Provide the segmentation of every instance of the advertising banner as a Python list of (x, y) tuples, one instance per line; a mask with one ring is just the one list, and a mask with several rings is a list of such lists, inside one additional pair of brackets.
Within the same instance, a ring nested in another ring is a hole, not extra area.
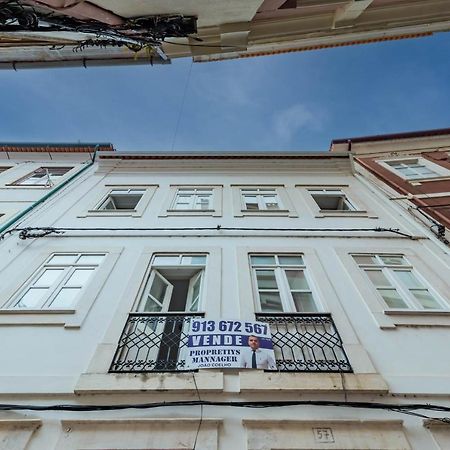
[(220, 320), (192, 319), (188, 337), (187, 360), (188, 367), (192, 369), (209, 368), (233, 368), (266, 369), (277, 370), (270, 331), (268, 323), (233, 320)]

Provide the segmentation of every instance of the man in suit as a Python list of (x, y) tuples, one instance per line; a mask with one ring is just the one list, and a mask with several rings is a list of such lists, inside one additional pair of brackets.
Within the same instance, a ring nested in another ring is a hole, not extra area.
[(244, 368), (263, 369), (277, 370), (276, 364), (271, 351), (265, 349), (261, 349), (259, 340), (258, 336), (250, 335), (248, 339), (248, 347), (242, 349), (240, 357), (240, 367)]

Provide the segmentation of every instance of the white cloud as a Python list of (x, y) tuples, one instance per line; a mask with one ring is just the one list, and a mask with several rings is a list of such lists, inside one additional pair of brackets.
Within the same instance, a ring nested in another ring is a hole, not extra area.
[(316, 108), (309, 107), (303, 104), (295, 104), (285, 109), (277, 112), (273, 116), (273, 128), (279, 139), (286, 143), (292, 140), (292, 139), (300, 130), (317, 131), (322, 129), (325, 120), (325, 116), (324, 112)]

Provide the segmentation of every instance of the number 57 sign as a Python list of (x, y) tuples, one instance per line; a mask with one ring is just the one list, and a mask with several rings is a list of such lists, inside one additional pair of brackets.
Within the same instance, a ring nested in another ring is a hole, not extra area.
[(261, 322), (253, 322), (233, 320), (219, 320), (193, 319), (189, 330), (187, 350), (187, 362), (189, 367), (193, 369), (206, 368), (233, 368), (266, 369), (276, 370), (276, 366), (269, 325)]

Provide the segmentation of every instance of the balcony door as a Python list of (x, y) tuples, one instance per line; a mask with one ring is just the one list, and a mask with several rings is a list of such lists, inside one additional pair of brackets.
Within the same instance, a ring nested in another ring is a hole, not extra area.
[[(185, 257), (185, 263), (174, 265), (175, 261), (160, 261), (158, 266), (154, 267), (151, 271), (137, 307), (136, 312), (149, 313), (139, 330), (136, 330), (142, 339), (150, 344), (144, 354), (135, 356), (140, 358), (144, 357), (153, 366), (152, 370), (158, 371), (167, 370), (174, 370), (178, 367), (182, 367), (185, 356), (183, 343), (187, 337), (190, 322), (185, 313), (195, 313), (199, 311), (201, 297), (202, 283), (204, 276), (204, 266), (199, 268), (200, 264), (185, 264), (189, 262), (201, 262), (198, 258), (191, 258), (187, 261)], [(167, 262), (166, 267), (161, 262)], [(142, 349), (136, 350), (142, 353)], [(158, 262), (157, 257), (154, 262)]]

